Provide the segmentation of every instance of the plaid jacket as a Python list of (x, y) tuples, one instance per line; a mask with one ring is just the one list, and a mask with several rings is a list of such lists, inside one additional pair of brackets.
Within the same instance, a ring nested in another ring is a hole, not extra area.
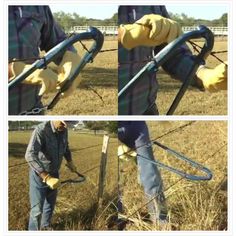
[(67, 161), (71, 161), (71, 152), (69, 148), (68, 141), (68, 131), (66, 130), (61, 132), (57, 132), (54, 127), (51, 121), (47, 121), (42, 123), (37, 126), (32, 135), (26, 151), (25, 157), (31, 168), (38, 173), (45, 171), (51, 174), (56, 173), (59, 171), (62, 161), (64, 155)]
[[(8, 12), (9, 14), (8, 24), (9, 40), (8, 44), (9, 52), (9, 61), (15, 58), (18, 59), (30, 59), (24, 63), (31, 63), (35, 60), (29, 58), (34, 58), (39, 56), (39, 49), (42, 50), (47, 51), (65, 39), (66, 37), (65, 33), (63, 32), (54, 20), (50, 8), (47, 6), (9, 6)], [(31, 109), (36, 105), (36, 106), (41, 104), (38, 94), (40, 86), (27, 85), (21, 84), (15, 88), (10, 91), (9, 96), (9, 114), (14, 115), (18, 114), (23, 111)]]
[[(147, 73), (140, 77), (139, 79), (119, 101), (118, 110), (119, 115), (141, 115), (150, 107), (154, 104), (157, 96), (158, 86), (155, 72), (151, 73)], [(120, 91), (147, 62), (152, 56), (152, 51), (154, 48), (148, 47), (137, 47), (131, 50), (127, 50), (119, 43), (118, 58), (119, 63), (118, 72), (118, 88)], [(192, 55), (186, 45), (184, 45), (176, 51), (176, 55), (166, 63), (163, 65), (163, 69), (176, 79), (184, 80), (189, 69), (193, 65)], [(158, 14), (164, 17), (169, 17), (165, 6), (120, 6), (118, 12), (119, 25), (124, 24), (133, 23), (146, 14)], [(155, 52), (156, 54), (163, 46), (155, 48)]]

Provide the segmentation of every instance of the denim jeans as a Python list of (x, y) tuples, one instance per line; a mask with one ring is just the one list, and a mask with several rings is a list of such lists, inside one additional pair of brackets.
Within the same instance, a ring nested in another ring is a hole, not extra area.
[[(42, 182), (42, 180), (37, 174), (37, 173), (32, 170), (31, 169), (29, 174), (30, 184), (30, 200), (31, 208), (29, 222), (28, 226), (28, 230), (39, 230), (46, 227), (49, 227), (51, 223), (51, 220), (55, 205), (56, 201), (57, 194), (57, 190), (51, 190), (46, 184)], [(59, 178), (58, 173), (55, 174), (51, 176), (56, 177)]]
[[(163, 185), (160, 173), (156, 165), (147, 161), (146, 159), (154, 161), (154, 157), (152, 147), (149, 143), (150, 143), (150, 139), (147, 124), (143, 121), (119, 121), (118, 133), (118, 137), (120, 141), (127, 145), (128, 147), (136, 149), (137, 155), (137, 162), (139, 170), (140, 176), (140, 180), (145, 192), (146, 200), (151, 202), (148, 205), (149, 214), (151, 215), (152, 219), (161, 220), (166, 217), (167, 211), (165, 203), (165, 199), (163, 191)], [(141, 158), (145, 156), (145, 159)], [(153, 199), (153, 201), (149, 200)]]
[(162, 180), (159, 172), (157, 166), (147, 161), (140, 157), (140, 155), (150, 160), (154, 160), (153, 152), (152, 147), (148, 144), (150, 141), (148, 129), (146, 123), (143, 121), (119, 121), (118, 136), (120, 141), (124, 143), (131, 148), (135, 148), (137, 153), (137, 160), (140, 173), (140, 179), (142, 184), (144, 188), (145, 193), (150, 196), (154, 196), (161, 192), (162, 192)]

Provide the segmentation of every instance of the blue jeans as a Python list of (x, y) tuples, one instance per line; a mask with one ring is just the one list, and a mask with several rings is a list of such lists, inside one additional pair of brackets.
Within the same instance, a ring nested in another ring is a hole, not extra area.
[[(42, 182), (42, 180), (37, 174), (37, 173), (32, 170), (31, 169), (29, 174), (30, 186), (30, 200), (31, 208), (29, 222), (28, 226), (28, 230), (39, 230), (46, 227), (49, 227), (51, 223), (51, 220), (55, 205), (56, 201), (57, 194), (57, 190), (51, 190), (46, 184)], [(59, 178), (58, 173), (52, 176)]]
[(149, 196), (153, 196), (158, 195), (158, 193), (162, 192), (163, 186), (161, 177), (156, 165), (149, 162), (140, 157), (140, 155), (150, 160), (154, 160), (153, 151), (151, 146), (147, 145), (150, 141), (148, 129), (146, 123), (143, 121), (119, 121), (118, 133), (118, 137), (120, 141), (127, 145), (128, 147), (136, 149), (137, 155), (138, 153), (137, 160), (140, 173), (140, 177), (141, 183), (144, 188), (145, 193)]
[(165, 197), (163, 191), (163, 185), (160, 173), (155, 164), (151, 163), (141, 157), (145, 157), (146, 159), (154, 161), (154, 157), (152, 147), (150, 144), (150, 139), (147, 124), (143, 121), (119, 121), (118, 132), (118, 139), (129, 147), (135, 149), (137, 153), (137, 162), (139, 170), (141, 183), (144, 189), (147, 201), (148, 201), (148, 210), (152, 221), (166, 221), (167, 217), (167, 208), (165, 202)]

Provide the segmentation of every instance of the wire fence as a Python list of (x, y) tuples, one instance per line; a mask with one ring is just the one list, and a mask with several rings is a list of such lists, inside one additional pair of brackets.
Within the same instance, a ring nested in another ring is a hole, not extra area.
[[(102, 35), (113, 36), (117, 36), (118, 34), (118, 26), (95, 26), (104, 34)], [(216, 36), (227, 36), (228, 34), (228, 27), (208, 27), (213, 33)], [(72, 26), (69, 31), (65, 33), (73, 33), (71, 32), (81, 33), (89, 30), (89, 26)], [(183, 32), (186, 33), (197, 29), (199, 27), (195, 26), (185, 26), (183, 27), (182, 28)]]
[[(198, 121), (191, 121), (187, 123), (172, 129), (152, 139), (152, 141), (159, 139), (160, 139), (169, 135), (187, 128), (187, 127), (192, 125), (196, 123)], [(156, 196), (154, 196), (154, 197), (137, 209), (128, 215), (122, 215), (123, 220), (127, 221), (131, 220), (132, 215), (133, 216), (141, 210), (148, 205), (148, 203), (152, 201)], [(207, 158), (203, 162), (206, 163), (210, 160), (214, 158), (219, 152), (227, 146), (227, 143), (224, 143), (211, 154), (206, 153)], [(75, 150), (74, 152), (77, 152), (91, 149), (96, 148), (101, 148), (101, 144), (96, 144), (98, 145), (92, 145)], [(179, 179), (167, 187), (163, 192), (168, 193), (168, 191), (179, 183), (184, 179), (184, 177), (180, 177)], [(92, 167), (88, 169), (81, 172), (84, 175), (99, 168), (101, 164), (93, 166)], [(18, 163), (14, 165), (10, 165), (9, 168), (12, 168), (28, 164), (27, 162), (21, 162), (23, 163)], [(62, 188), (69, 183), (66, 182), (59, 187), (60, 189)], [(112, 163), (117, 159), (112, 160), (113, 157), (110, 157), (111, 162), (110, 160), (108, 164)], [(119, 225), (124, 223), (121, 221), (117, 221), (117, 225), (119, 228)], [(124, 186), (119, 186), (119, 192), (123, 190)], [(219, 186), (218, 186), (216, 191), (219, 191), (220, 187), (223, 184), (219, 183)], [(93, 184), (94, 188), (98, 188), (98, 184), (94, 186), (94, 183), (90, 181)], [(78, 180), (79, 177), (77, 177), (72, 180)], [(31, 207), (31, 209), (39, 204), (39, 203)], [(116, 142), (110, 142), (110, 144), (114, 143), (118, 143)], [(117, 212), (118, 214), (119, 212), (119, 207)], [(139, 148), (141, 147), (136, 147)], [(224, 178), (225, 180), (225, 175)], [(89, 177), (88, 180), (89, 182)]]

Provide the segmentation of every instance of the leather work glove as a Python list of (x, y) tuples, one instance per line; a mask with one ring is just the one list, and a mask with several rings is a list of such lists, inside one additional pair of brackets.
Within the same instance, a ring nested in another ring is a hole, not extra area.
[(77, 169), (73, 162), (74, 161), (67, 161), (66, 167), (67, 166), (70, 170), (72, 172), (77, 172)]
[(226, 64), (222, 63), (214, 68), (212, 69), (208, 68), (204, 66), (199, 67), (199, 68), (196, 74), (197, 76), (201, 81), (205, 89), (206, 90), (210, 92), (215, 92), (221, 90), (227, 90), (227, 61)]
[(121, 145), (119, 145), (118, 148), (118, 157), (123, 160), (128, 161), (133, 158), (136, 158), (137, 157), (137, 153), (129, 148), (129, 147), (123, 144)]
[(55, 178), (51, 176), (48, 174), (43, 178), (43, 182), (47, 184), (52, 190), (57, 189), (60, 185), (61, 184), (59, 179), (57, 178)]
[[(37, 85), (41, 85), (41, 88), (38, 95), (41, 96), (45, 93), (56, 91), (56, 87), (57, 81), (58, 78), (56, 73), (55, 73), (49, 68), (45, 68), (47, 69), (38, 69), (26, 78), (23, 82), (25, 84)], [(32, 66), (21, 62), (12, 62), (10, 65), (11, 69), (10, 67), (12, 78), (11, 76), (10, 80), (15, 79), (18, 75), (27, 70)]]
[(155, 40), (149, 39), (150, 29), (144, 26), (137, 24), (133, 23), (135, 24), (131, 24), (121, 25), (120, 26), (118, 30), (118, 35), (119, 39), (118, 40), (122, 43), (123, 47), (129, 50), (138, 46), (149, 46), (149, 47), (158, 45), (157, 44)]
[(177, 22), (159, 15), (153, 14), (148, 14), (150, 15), (145, 15), (137, 21), (132, 25), (128, 24), (129, 25), (121, 25), (119, 32), (120, 33), (119, 37), (122, 44), (126, 49), (131, 49), (137, 46), (156, 46), (160, 45), (164, 43), (168, 43), (172, 41), (183, 33), (180, 26)]
[[(70, 51), (66, 51), (63, 57), (61, 62), (58, 67), (58, 80), (57, 89), (60, 89), (66, 81), (74, 72), (81, 59), (79, 55), (76, 53)], [(67, 91), (64, 92), (62, 97), (64, 97), (64, 98), (72, 94), (73, 91), (77, 88), (81, 81), (81, 77), (77, 77), (70, 86)]]

